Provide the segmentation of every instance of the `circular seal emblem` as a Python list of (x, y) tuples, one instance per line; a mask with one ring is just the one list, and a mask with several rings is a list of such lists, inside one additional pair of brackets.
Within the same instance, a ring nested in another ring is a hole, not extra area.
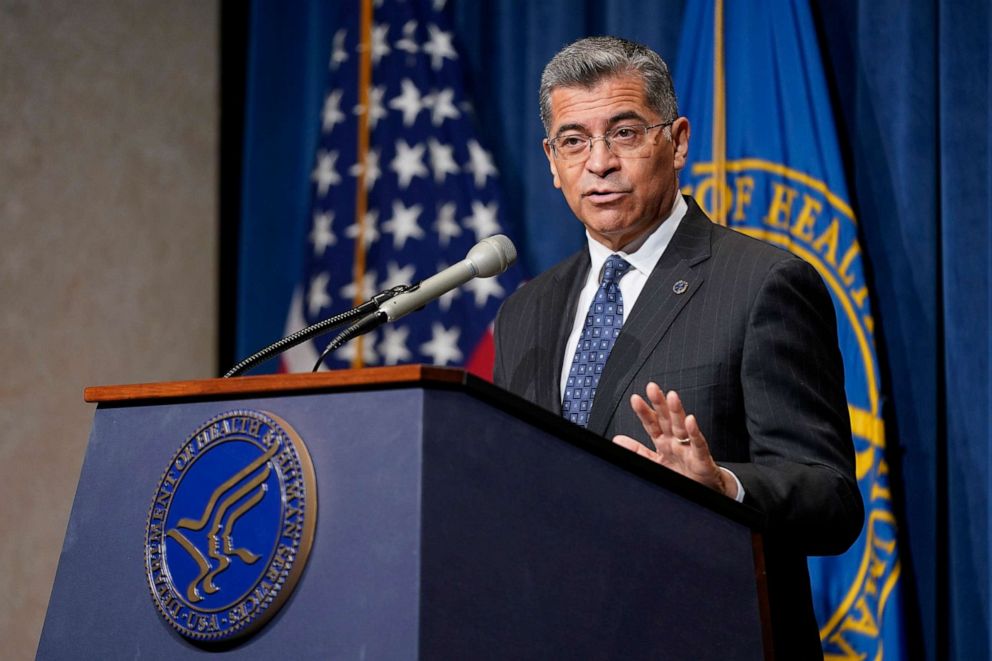
[(312, 544), (316, 520), (316, 490), (314, 472), (305, 445), (289, 424), (274, 414), (248, 410), (234, 410), (211, 419), (195, 430), (172, 458), (154, 494), (147, 521), (145, 545), (145, 571), (153, 600), (162, 617), (181, 635), (197, 643), (229, 642), (257, 631), (284, 604), (302, 573)]

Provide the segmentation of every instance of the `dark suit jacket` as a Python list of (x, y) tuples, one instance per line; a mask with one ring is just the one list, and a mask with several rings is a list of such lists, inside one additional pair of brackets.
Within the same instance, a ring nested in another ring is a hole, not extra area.
[[(842, 553), (858, 537), (863, 520), (863, 506), (855, 476), (855, 463), (833, 305), (823, 282), (812, 267), (790, 253), (712, 223), (688, 196), (689, 210), (629, 314), (603, 371), (586, 428), (608, 438), (622, 432), (654, 448), (628, 403), (632, 393), (644, 393), (648, 381), (679, 392), (687, 412), (694, 414), (717, 462), (736, 473), (746, 491), (745, 502), (767, 514), (765, 541), (770, 603), (779, 659), (817, 658), (821, 653), (810, 593), (806, 555)], [(505, 302), (496, 321), (495, 383), (560, 415), (560, 379), (564, 349), (591, 260), (584, 249), (528, 283)], [(681, 295), (672, 288), (680, 280), (689, 284)]]

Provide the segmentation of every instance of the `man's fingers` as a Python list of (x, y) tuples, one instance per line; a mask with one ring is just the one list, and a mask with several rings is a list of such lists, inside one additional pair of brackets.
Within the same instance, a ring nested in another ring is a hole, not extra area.
[(687, 416), (686, 415), (685, 424), (688, 437), (695, 443), (697, 440), (704, 443), (706, 442), (702, 432), (699, 427), (698, 422), (693, 414), (691, 414)]
[(652, 439), (656, 438), (662, 435), (663, 431), (655, 410), (639, 395), (633, 395), (631, 398), (631, 407), (641, 422), (642, 426)]
[(666, 435), (671, 435), (671, 423), (669, 413), (664, 394), (660, 387), (654, 382), (649, 382), (646, 389), (647, 394), (650, 401), (657, 416), (661, 430)]
[(656, 382), (650, 381), (646, 387), (646, 391), (649, 398), (655, 406), (658, 406), (664, 402), (664, 393), (660, 387)]
[(688, 435), (685, 422), (685, 412), (679, 396), (676, 391), (671, 391), (666, 395), (665, 406), (669, 412), (671, 434), (679, 439), (686, 439)]
[(698, 450), (705, 450), (706, 453), (709, 454), (708, 444), (700, 429), (697, 421), (694, 415), (688, 415), (685, 420), (686, 432), (692, 446)]
[(732, 497), (736, 495), (736, 485), (725, 484), (724, 475), (712, 457), (706, 440), (694, 415), (687, 415), (677, 393), (672, 391), (665, 395), (653, 381), (646, 389), (649, 402), (637, 394), (631, 397), (631, 406), (654, 442), (657, 451), (650, 449), (630, 436), (618, 435), (613, 437), (612, 442), (656, 463), (664, 466)]
[(661, 464), (663, 459), (659, 454), (651, 450), (629, 436), (623, 435), (617, 435), (612, 440), (612, 442), (638, 454), (655, 462)]
[[(647, 399), (637, 394), (631, 396), (630, 405), (655, 446), (656, 454), (673, 457), (680, 456), (678, 448), (688, 449), (690, 445), (708, 454), (708, 446), (693, 416), (687, 417), (679, 395), (674, 390), (666, 394), (655, 382), (648, 382), (646, 389)], [(616, 438), (630, 439), (632, 445), (625, 442), (621, 444), (631, 450), (642, 454), (643, 445), (626, 436)], [(651, 458), (661, 463), (660, 459)]]
[(631, 437), (624, 435), (617, 435), (613, 437), (612, 442), (633, 451), (636, 451), (638, 447), (643, 447), (641, 444)]

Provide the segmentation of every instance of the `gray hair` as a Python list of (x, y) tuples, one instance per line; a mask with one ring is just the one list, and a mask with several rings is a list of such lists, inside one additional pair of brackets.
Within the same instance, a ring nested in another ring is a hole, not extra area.
[(645, 98), (649, 107), (660, 115), (664, 121), (672, 121), (678, 117), (677, 103), (672, 80), (668, 67), (659, 55), (643, 45), (616, 37), (601, 36), (583, 38), (568, 45), (558, 52), (545, 67), (541, 77), (540, 94), (540, 113), (546, 134), (550, 135), (551, 121), (551, 94), (553, 90), (565, 87), (578, 87), (590, 89), (606, 78), (634, 74), (640, 76), (643, 82)]

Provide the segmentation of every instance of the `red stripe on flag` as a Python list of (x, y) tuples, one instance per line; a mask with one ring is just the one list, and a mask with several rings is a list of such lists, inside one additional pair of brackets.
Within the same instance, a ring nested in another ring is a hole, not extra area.
[(482, 336), (472, 353), (466, 365), (467, 371), (490, 382), (493, 380), (493, 370), (495, 353), (494, 336), (490, 327)]

